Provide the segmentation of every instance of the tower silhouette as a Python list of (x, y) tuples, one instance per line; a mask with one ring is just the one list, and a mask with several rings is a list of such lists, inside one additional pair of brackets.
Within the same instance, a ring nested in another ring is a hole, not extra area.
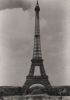
[[(40, 34), (40, 30), (39, 19), (39, 13), (40, 9), (39, 5), (38, 0), (37, 1), (37, 3), (35, 9), (35, 29), (34, 42), (33, 55), (33, 57), (31, 61), (31, 66), (28, 76), (26, 77), (26, 81), (23, 87), (23, 88), (25, 92), (26, 94), (26, 92), (30, 87), (31, 86), (34, 84), (40, 84), (44, 86), (46, 90), (47, 89), (51, 87), (50, 81), (49, 83), (48, 76), (46, 74), (43, 63), (42, 55), (41, 50)], [(42, 75), (34, 75), (34, 72), (36, 67), (39, 67), (40, 73)]]

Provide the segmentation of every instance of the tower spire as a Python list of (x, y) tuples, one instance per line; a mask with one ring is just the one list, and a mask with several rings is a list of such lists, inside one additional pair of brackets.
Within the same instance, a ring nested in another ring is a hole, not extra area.
[(37, 1), (35, 9), (36, 11), (39, 10), (40, 11), (39, 3), (38, 0)]
[(34, 44), (33, 55), (33, 59), (42, 59), (41, 47), (40, 40), (40, 27), (39, 14), (40, 9), (39, 5), (38, 0), (37, 1), (37, 3), (35, 9), (35, 31), (34, 40)]
[(38, 0), (37, 1), (37, 5), (39, 5)]

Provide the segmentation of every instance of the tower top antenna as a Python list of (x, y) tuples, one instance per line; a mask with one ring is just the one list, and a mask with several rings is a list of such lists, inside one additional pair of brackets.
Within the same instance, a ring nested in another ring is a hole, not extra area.
[(35, 9), (36, 11), (40, 11), (40, 9), (39, 5), (38, 0), (37, 1)]
[(39, 4), (38, 0), (37, 1), (37, 6), (39, 6)]
[(38, 0), (37, 0), (37, 4), (38, 4)]

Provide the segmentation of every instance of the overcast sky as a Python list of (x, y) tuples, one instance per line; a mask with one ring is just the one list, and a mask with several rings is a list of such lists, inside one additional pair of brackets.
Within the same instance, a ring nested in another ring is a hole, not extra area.
[[(5, 85), (11, 86), (9, 85), (16, 86), (14, 85), (22, 86), (24, 83), (26, 79), (26, 75), (28, 75), (30, 67), (31, 67), (31, 61), (33, 52), (34, 26), (34, 17), (35, 15), (34, 8), (36, 4), (36, 0), (0, 0), (0, 85)], [(46, 72), (46, 73), (49, 77), (49, 81), (50, 81), (52, 85), (70, 85), (70, 0), (39, 0), (40, 8), (41, 8), (40, 15), (41, 38), (42, 52), (43, 57), (44, 61), (44, 65)]]

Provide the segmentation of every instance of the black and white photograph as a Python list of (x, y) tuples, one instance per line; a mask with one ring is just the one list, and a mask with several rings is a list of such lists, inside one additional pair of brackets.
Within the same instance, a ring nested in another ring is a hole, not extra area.
[(70, 100), (70, 0), (0, 0), (0, 100)]

